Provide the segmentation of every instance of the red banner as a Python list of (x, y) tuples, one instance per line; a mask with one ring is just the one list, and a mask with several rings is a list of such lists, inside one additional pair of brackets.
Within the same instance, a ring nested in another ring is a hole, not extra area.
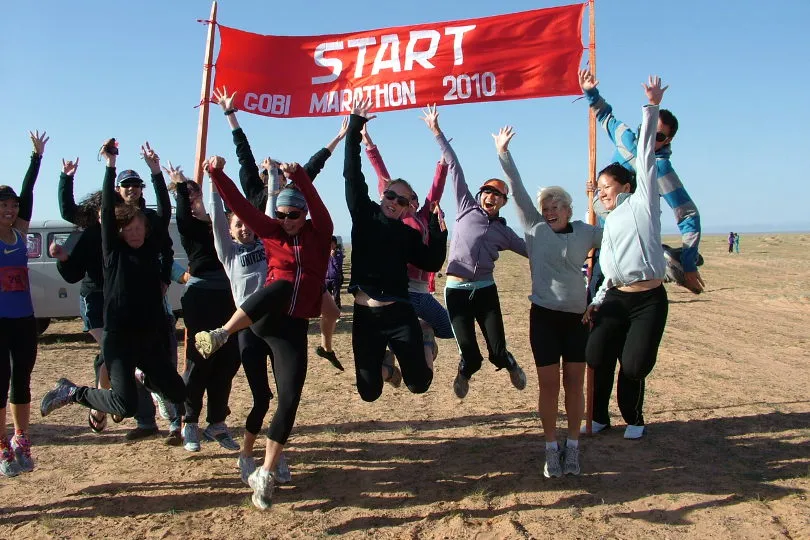
[(442, 105), (580, 94), (577, 73), (583, 51), (581, 32), (584, 3), (489, 17), (332, 35), (297, 37), (259, 35), (219, 25), (221, 44), (216, 66), (215, 86), (238, 92), (235, 103), (240, 110), (273, 117), (330, 116), (346, 114), (354, 97), (372, 98), (375, 111), (421, 107), (434, 102)]

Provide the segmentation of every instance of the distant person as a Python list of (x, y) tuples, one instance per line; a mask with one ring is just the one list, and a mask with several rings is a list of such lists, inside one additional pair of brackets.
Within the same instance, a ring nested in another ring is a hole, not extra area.
[(739, 254), (740, 250), (739, 245), (740, 241), (740, 237), (739, 233), (735, 233), (734, 238), (734, 248), (736, 253)]
[(735, 234), (734, 232), (730, 232), (728, 236), (728, 253), (732, 253), (734, 249), (735, 243)]
[[(656, 160), (658, 191), (674, 212), (682, 239), (681, 263), (685, 281), (680, 284), (696, 294), (702, 292), (705, 286), (698, 270), (699, 246), (701, 231), (700, 218), (698, 210), (675, 171), (670, 160), (672, 152), (671, 143), (678, 130), (678, 119), (668, 110), (662, 108), (656, 130), (654, 148)], [(592, 110), (616, 147), (613, 160), (629, 170), (636, 172), (638, 136), (628, 126), (614, 117), (611, 106), (602, 98), (596, 88), (598, 82), (588, 69), (579, 72), (580, 85)], [(598, 214), (604, 214), (598, 196), (595, 191), (594, 208)]]

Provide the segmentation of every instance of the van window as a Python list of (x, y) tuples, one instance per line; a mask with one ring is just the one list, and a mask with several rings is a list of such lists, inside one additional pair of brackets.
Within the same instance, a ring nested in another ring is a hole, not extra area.
[(54, 241), (57, 245), (64, 246), (69, 238), (73, 232), (58, 232), (56, 233), (49, 233), (47, 245), (50, 246)]
[(27, 243), (28, 257), (29, 259), (36, 258), (40, 258), (42, 254), (42, 237), (40, 233), (27, 233)]

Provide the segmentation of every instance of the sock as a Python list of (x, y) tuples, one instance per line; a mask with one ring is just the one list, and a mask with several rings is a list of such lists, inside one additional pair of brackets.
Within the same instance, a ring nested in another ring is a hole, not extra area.
[(558, 444), (556, 440), (551, 442), (546, 442), (545, 444), (546, 450), (552, 450), (556, 451), (559, 450)]
[(578, 448), (578, 440), (576, 440), (568, 439), (566, 442), (566, 447), (569, 448)]

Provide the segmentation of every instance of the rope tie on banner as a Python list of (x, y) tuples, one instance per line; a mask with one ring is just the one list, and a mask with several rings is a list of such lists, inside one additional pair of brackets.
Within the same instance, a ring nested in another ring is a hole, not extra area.
[(198, 108), (204, 104), (205, 103), (218, 104), (218, 102), (214, 100), (215, 99), (208, 97), (210, 98), (200, 100), (200, 102), (192, 108)]
[(215, 26), (219, 24), (218, 23), (209, 19), (197, 19), (196, 21), (199, 23), (207, 26), (213, 23)]

